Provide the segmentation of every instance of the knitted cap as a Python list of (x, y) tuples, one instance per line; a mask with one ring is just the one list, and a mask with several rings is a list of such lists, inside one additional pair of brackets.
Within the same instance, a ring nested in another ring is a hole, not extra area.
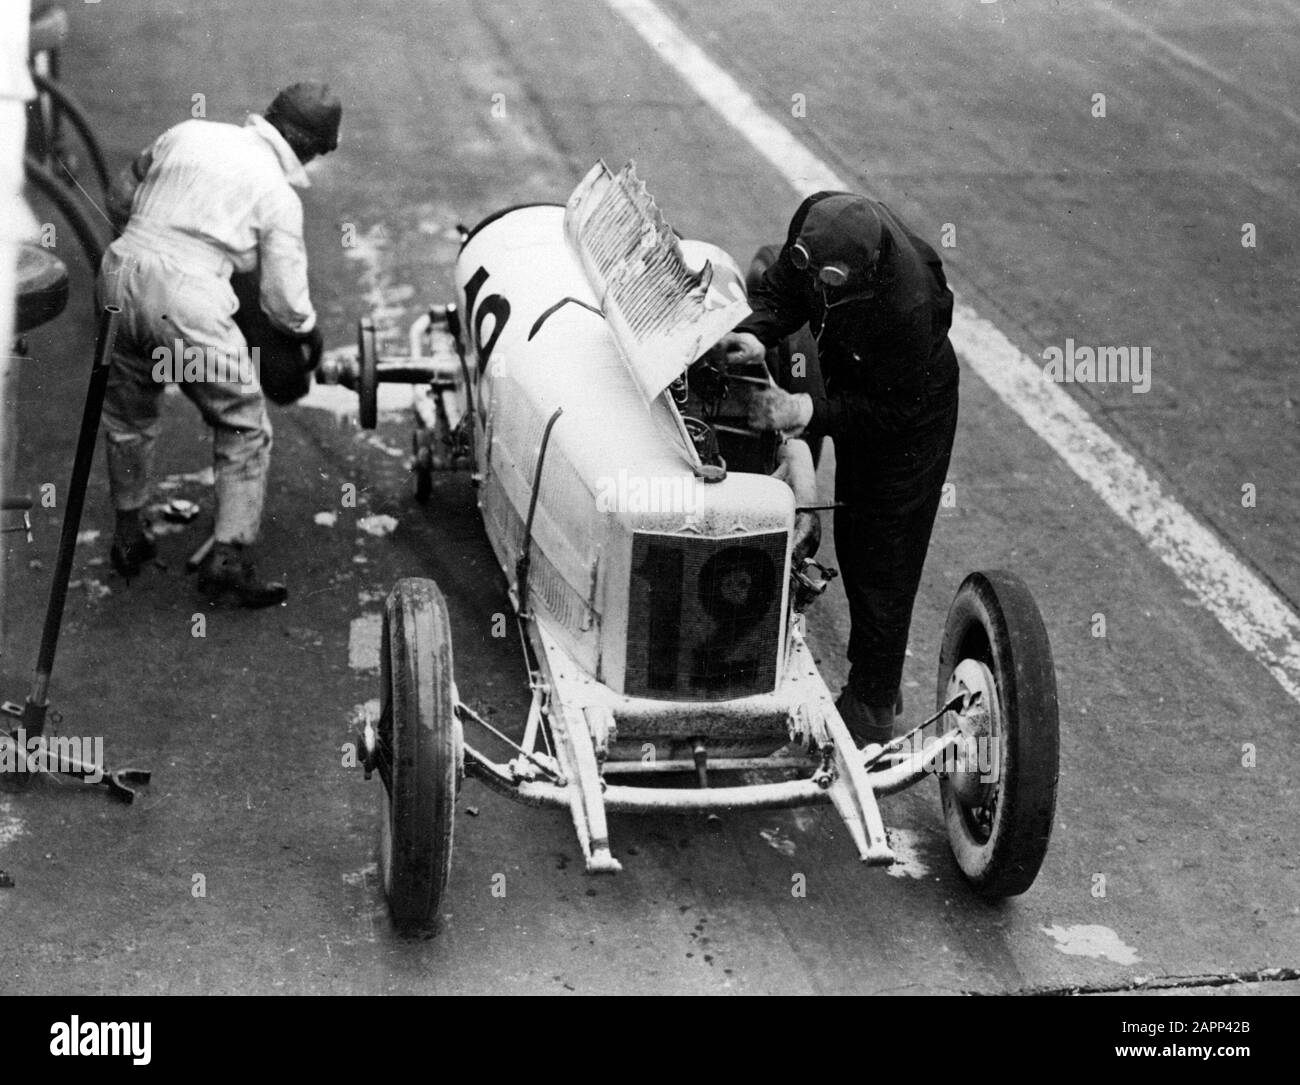
[(313, 142), (318, 153), (328, 153), (338, 147), (342, 108), (338, 97), (330, 92), (326, 84), (315, 81), (303, 81), (283, 89), (278, 93), (265, 114), (267, 120), (280, 126), (290, 126), (306, 137), (308, 142)]
[(836, 194), (818, 201), (809, 208), (798, 239), (810, 256), (813, 265), (820, 267), (833, 262), (843, 263), (852, 271), (862, 271), (872, 264), (880, 247), (882, 230), (880, 221), (870, 201), (865, 197), (849, 194)]

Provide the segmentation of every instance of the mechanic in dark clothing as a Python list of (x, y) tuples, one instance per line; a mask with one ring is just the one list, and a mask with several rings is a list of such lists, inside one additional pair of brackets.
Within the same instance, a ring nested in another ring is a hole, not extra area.
[(859, 742), (886, 742), (892, 735), (911, 614), (952, 450), (958, 410), (958, 365), (948, 337), (954, 301), (936, 252), (900, 222), (885, 205), (856, 194), (822, 192), (805, 199), (791, 221), (785, 246), (749, 299), (754, 312), (721, 342), (728, 355), (748, 361), (763, 359), (766, 349), (807, 324), (816, 338), (826, 396), (789, 393), (775, 386), (756, 392), (749, 405), (750, 428), (805, 436), (831, 435), (836, 449), (836, 550), (850, 606), (849, 681), (836, 706)]

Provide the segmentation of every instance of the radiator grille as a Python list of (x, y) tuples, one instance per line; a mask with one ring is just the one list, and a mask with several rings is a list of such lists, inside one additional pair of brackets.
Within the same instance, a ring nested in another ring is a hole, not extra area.
[(775, 687), (787, 536), (782, 532), (718, 539), (638, 532), (633, 537), (625, 691), (628, 695), (677, 700), (722, 700), (772, 691)]
[(615, 175), (601, 162), (594, 166), (570, 198), (565, 215), (565, 232), (579, 257), (608, 324), (633, 375), (647, 399), (654, 399), (695, 359), (750, 312), (739, 283), (727, 274), (717, 274), (710, 264), (694, 272), (686, 264), (676, 236), (630, 163)]

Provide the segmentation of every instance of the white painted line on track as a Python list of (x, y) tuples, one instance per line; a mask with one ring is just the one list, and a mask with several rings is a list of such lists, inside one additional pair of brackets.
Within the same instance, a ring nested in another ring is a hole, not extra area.
[[(1135, 458), (1091, 419), (1086, 409), (1044, 376), (1040, 367), (970, 306), (957, 304), (950, 337), (962, 360), (1065, 461), (1068, 466), (1169, 566), (1239, 644), (1259, 659), (1291, 697), (1300, 702), (1300, 616), (1223, 542), (1169, 494)], [(651, 0), (604, 0), (609, 7), (626, 20), (655, 51), (803, 197), (820, 190), (850, 190), (854, 188), (814, 154), (706, 54)]]
[(955, 310), (953, 341), (965, 362), (1011, 407), (1124, 522), (1133, 527), (1239, 644), (1257, 657), (1291, 696), (1300, 702), (1300, 620), (1286, 602), (1249, 568), (1216, 535), (1163, 489), (1135, 458), (1092, 420), (1085, 408), (1044, 377), (1036, 365), (990, 323), (963, 304)]
[(806, 147), (688, 37), (651, 0), (606, 0), (608, 6), (630, 23), (641, 36), (721, 117), (741, 134), (767, 162), (792, 185), (801, 197), (826, 189), (849, 190), (849, 186), (826, 164)]

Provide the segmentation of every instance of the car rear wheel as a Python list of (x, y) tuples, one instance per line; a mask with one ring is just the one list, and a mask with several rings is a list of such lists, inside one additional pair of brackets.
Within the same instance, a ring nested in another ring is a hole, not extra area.
[(1054, 665), (1045, 625), (1026, 585), (1006, 570), (970, 573), (959, 588), (949, 610), (940, 655), (937, 690), (940, 707), (963, 688), (982, 695), (975, 711), (967, 714), (974, 731), (965, 741), (962, 760), (940, 775), (940, 793), (951, 849), (962, 874), (979, 895), (993, 900), (1022, 893), (1033, 883), (1046, 853), (1053, 821), (1059, 762), (1059, 720)]
[(381, 815), (381, 877), (392, 917), (399, 926), (427, 924), (436, 917), (450, 872), (455, 804), (463, 763), (461, 724), (456, 716), (450, 626), (443, 594), (432, 580), (408, 578), (399, 581), (387, 598), (381, 637), (381, 708), (378, 742), (389, 763)]

